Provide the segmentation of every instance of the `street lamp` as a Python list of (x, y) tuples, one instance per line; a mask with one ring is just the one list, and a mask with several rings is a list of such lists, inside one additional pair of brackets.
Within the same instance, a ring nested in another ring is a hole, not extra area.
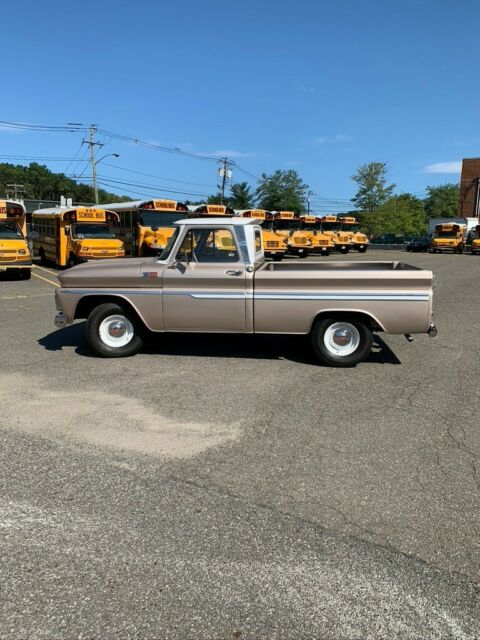
[(110, 154), (106, 154), (99, 159), (94, 161), (92, 164), (93, 183), (95, 196), (95, 204), (99, 204), (98, 190), (97, 183), (96, 168), (97, 164), (106, 158), (112, 156), (117, 158), (121, 156), (117, 153), (108, 153)]

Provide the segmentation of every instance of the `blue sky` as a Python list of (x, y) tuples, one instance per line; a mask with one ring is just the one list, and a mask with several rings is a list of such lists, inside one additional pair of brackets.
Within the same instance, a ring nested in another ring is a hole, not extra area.
[[(57, 125), (69, 122), (94, 123), (107, 130), (198, 153), (225, 154), (253, 176), (279, 169), (296, 168), (315, 193), (313, 197), (316, 211), (342, 210), (356, 190), (350, 177), (361, 162), (387, 160), (397, 190), (423, 194), (427, 185), (458, 180), (458, 161), (463, 157), (480, 156), (480, 84), (478, 79), (480, 3), (472, 0), (409, 0), (265, 1), (233, 3), (214, 0), (173, 2), (145, 1), (26, 2), (19, 0), (2, 19), (3, 47), (2, 83), (4, 88), (2, 120)], [(216, 164), (151, 150), (101, 136), (106, 145), (100, 153), (120, 153), (120, 159), (108, 158), (97, 168), (108, 179), (152, 185), (148, 188), (118, 186), (118, 193), (156, 193), (156, 186), (182, 200), (181, 191), (206, 195), (216, 189)], [(34, 157), (75, 157), (80, 148), (81, 134), (16, 133), (0, 128), (1, 154)], [(45, 162), (53, 170), (90, 174), (84, 162)], [(255, 181), (239, 170), (234, 170), (233, 179)], [(132, 174), (127, 169), (147, 173), (158, 178)]]

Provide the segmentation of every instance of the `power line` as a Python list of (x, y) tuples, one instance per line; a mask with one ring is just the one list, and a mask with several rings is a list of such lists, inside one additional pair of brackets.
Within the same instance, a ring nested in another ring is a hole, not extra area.
[(107, 166), (131, 173), (147, 177), (150, 177), (177, 183), (190, 185), (197, 186), (202, 186), (213, 189), (217, 187), (214, 185), (202, 183), (189, 182), (161, 176), (146, 173), (134, 170), (104, 162), (104, 166)]
[(22, 160), (39, 161), (48, 161), (55, 162), (53, 161), (65, 162), (69, 161), (71, 162), (75, 160), (76, 156), (72, 158), (68, 157), (61, 157), (51, 156), (53, 157), (45, 156), (34, 156), (12, 155), (0, 155), (0, 159)]
[[(173, 193), (190, 196), (207, 198), (212, 194), (184, 191), (172, 189), (167, 189), (163, 187), (159, 187), (158, 185), (137, 183), (118, 180), (107, 176), (100, 176), (99, 174), (98, 179), (105, 183), (109, 183), (110, 187), (126, 186), (135, 187), (142, 189), (151, 189), (157, 192)], [(69, 176), (73, 178), (76, 176)], [(93, 179), (89, 179), (91, 182)]]
[(22, 130), (49, 132), (59, 131), (70, 132), (86, 131), (87, 129), (75, 124), (65, 125), (55, 126), (57, 125), (41, 125), (29, 123), (19, 123), (4, 121), (0, 121), (0, 129), (2, 128)]

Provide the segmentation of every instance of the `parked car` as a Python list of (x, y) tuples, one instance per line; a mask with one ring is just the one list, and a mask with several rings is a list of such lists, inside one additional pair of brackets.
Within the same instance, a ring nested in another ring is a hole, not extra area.
[(428, 251), (431, 249), (432, 243), (430, 238), (426, 236), (423, 236), (414, 238), (405, 243), (405, 247), (406, 251), (418, 252), (421, 251)]

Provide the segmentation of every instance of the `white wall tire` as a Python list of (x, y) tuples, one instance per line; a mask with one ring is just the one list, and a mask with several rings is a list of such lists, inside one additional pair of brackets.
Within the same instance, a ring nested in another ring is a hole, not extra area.
[(320, 318), (314, 323), (311, 333), (311, 342), (314, 353), (321, 362), (330, 366), (343, 367), (351, 367), (365, 360), (370, 353), (373, 342), (373, 336), (369, 327), (363, 321), (348, 317), (338, 318)]
[(133, 313), (114, 303), (104, 303), (94, 308), (87, 319), (86, 332), (87, 341), (91, 349), (98, 355), (102, 357), (126, 357), (136, 354), (143, 346), (142, 330), (143, 328)]

